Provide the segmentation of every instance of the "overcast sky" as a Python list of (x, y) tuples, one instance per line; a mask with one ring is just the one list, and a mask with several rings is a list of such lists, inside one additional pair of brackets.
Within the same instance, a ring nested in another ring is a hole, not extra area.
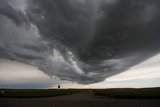
[(159, 69), (158, 64), (160, 45), (160, 12), (159, 14), (160, 6), (160, 0), (0, 0), (0, 71), (1, 75), (0, 82), (0, 87), (26, 88), (30, 87), (35, 88), (44, 88), (53, 87), (58, 84), (62, 84), (66, 87), (72, 87), (73, 82), (77, 87), (141, 87), (158, 86), (157, 81), (159, 82)]

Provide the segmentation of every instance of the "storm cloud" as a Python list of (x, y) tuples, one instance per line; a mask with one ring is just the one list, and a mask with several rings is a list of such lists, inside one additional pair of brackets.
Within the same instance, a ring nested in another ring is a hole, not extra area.
[(46, 74), (51, 77), (55, 75), (63, 80), (71, 81), (84, 84), (99, 82), (104, 80), (108, 77), (123, 72), (133, 66), (140, 63), (149, 58), (159, 53), (160, 39), (160, 12), (159, 14), (160, 4), (159, 0), (0, 0), (0, 57), (3, 58), (14, 60), (32, 65), (37, 67)]

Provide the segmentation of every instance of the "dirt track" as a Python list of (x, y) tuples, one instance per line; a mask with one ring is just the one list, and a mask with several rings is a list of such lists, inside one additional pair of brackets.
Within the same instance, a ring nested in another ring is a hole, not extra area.
[(0, 107), (160, 107), (160, 99), (155, 99), (151, 100), (147, 99), (116, 99), (104, 97), (98, 96), (94, 96), (91, 91), (84, 91), (86, 92), (81, 92), (76, 94), (63, 96), (56, 97), (42, 98), (22, 98), (24, 99), (16, 98), (0, 98)]

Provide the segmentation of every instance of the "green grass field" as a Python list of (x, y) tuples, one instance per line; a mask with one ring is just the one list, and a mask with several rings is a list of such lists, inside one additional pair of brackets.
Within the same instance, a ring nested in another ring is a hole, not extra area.
[(129, 99), (127, 98), (132, 99), (141, 98), (145, 99), (143, 98), (152, 99), (160, 99), (160, 88), (148, 88), (138, 89), (124, 88), (120, 89), (122, 88), (118, 89), (95, 89), (94, 92), (95, 95), (105, 96), (109, 97), (120, 98), (125, 98)]
[(44, 97), (48, 97), (59, 96), (71, 94), (77, 93), (83, 90), (75, 89), (0, 89), (0, 97), (3, 98), (29, 98)]

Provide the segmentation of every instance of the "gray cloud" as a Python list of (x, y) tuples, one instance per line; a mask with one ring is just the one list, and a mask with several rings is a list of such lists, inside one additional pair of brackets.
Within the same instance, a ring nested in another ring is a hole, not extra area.
[(14, 23), (18, 25), (23, 23), (27, 21), (26, 17), (25, 16), (22, 12), (17, 10), (17, 11), (14, 9), (13, 8), (10, 4), (9, 6), (9, 1), (11, 0), (1, 0), (0, 5), (0, 14), (5, 16), (11, 19)]
[(0, 2), (0, 57), (5, 58), (9, 58), (36, 66), (42, 71), (50, 76), (56, 75), (63, 80), (67, 80), (85, 84), (103, 81), (106, 78), (124, 71), (133, 66), (153, 56), (159, 52), (160, 39), (159, 35), (160, 19), (159, 8), (160, 2), (156, 0), (91, 0), (28, 0), (24, 1), (19, 4), (23, 5), (16, 8), (15, 4), (19, 3), (21, 1), (15, 0), (14, 2), (9, 0), (3, 1)]

